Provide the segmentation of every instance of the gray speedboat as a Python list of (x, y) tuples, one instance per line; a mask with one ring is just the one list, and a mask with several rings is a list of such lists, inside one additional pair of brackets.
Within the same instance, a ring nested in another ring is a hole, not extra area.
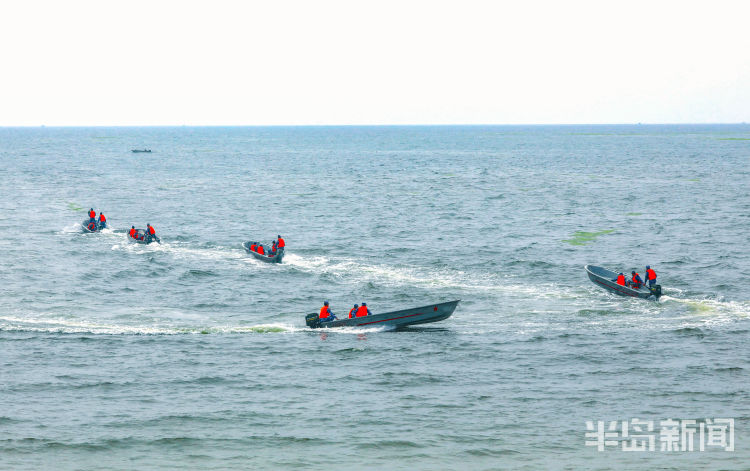
[(149, 244), (153, 242), (161, 243), (159, 237), (155, 236), (148, 235), (145, 229), (136, 229), (136, 236), (139, 237), (135, 239), (130, 236), (129, 231), (126, 235), (129, 242), (141, 244)]
[(613, 280), (617, 278), (618, 273), (606, 269), (598, 266), (586, 265), (585, 268), (590, 280), (601, 287), (615, 294), (645, 299), (653, 296), (657, 300), (661, 295), (661, 285), (655, 285), (650, 288), (644, 284), (638, 289), (628, 286), (619, 285)]
[(251, 250), (250, 251), (250, 246), (255, 243), (258, 243), (253, 241), (249, 241), (242, 244), (244, 249), (250, 254), (254, 256), (258, 260), (268, 263), (281, 263), (284, 255), (284, 249), (278, 249), (275, 255), (267, 254), (263, 255)]
[(400, 328), (412, 325), (423, 324), (441, 321), (451, 316), (460, 300), (453, 301), (435, 304), (414, 308), (360, 317), (340, 319), (328, 322), (321, 323), (317, 313), (310, 314), (305, 317), (306, 325), (312, 328), (324, 328), (370, 326), (385, 326), (393, 328)]

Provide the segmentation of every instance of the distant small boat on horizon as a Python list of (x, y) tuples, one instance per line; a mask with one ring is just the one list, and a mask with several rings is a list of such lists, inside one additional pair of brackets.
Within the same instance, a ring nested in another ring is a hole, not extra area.
[(152, 152), (151, 149), (132, 149), (131, 152), (136, 153), (150, 153)]

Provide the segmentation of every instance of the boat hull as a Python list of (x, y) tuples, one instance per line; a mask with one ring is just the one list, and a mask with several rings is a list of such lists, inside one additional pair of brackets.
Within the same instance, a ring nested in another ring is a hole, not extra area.
[(284, 255), (284, 249), (279, 249), (275, 255), (271, 256), (267, 255), (263, 255), (256, 252), (250, 250), (250, 246), (255, 242), (249, 241), (242, 244), (247, 253), (251, 254), (255, 258), (263, 262), (268, 263), (281, 263), (283, 259)]
[(661, 288), (658, 284), (652, 289), (648, 288), (645, 284), (640, 289), (636, 289), (626, 286), (619, 285), (613, 280), (619, 274), (601, 267), (586, 264), (585, 268), (588, 276), (591, 281), (606, 290), (618, 295), (646, 299), (650, 297), (657, 299), (661, 296)]
[(409, 326), (437, 322), (446, 319), (451, 316), (460, 300), (453, 301), (435, 304), (414, 308), (349, 319), (349, 318), (335, 320), (321, 323), (317, 314), (311, 314), (306, 317), (306, 324), (312, 328), (330, 328), (343, 327), (382, 326), (392, 328), (401, 328)]
[(100, 231), (105, 228), (106, 228), (106, 223), (102, 223), (94, 222), (95, 226), (93, 230), (89, 228), (90, 220), (86, 219), (88, 220), (84, 220), (81, 224), (84, 231), (85, 232), (91, 233)]

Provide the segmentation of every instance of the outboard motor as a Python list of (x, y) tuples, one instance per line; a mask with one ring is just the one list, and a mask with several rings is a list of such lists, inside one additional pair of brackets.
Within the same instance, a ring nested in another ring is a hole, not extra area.
[(307, 326), (311, 328), (316, 328), (320, 327), (320, 323), (319, 316), (318, 314), (313, 313), (305, 316), (305, 321)]
[(652, 287), (649, 288), (650, 291), (652, 295), (656, 297), (658, 299), (662, 294), (661, 286), (657, 284)]

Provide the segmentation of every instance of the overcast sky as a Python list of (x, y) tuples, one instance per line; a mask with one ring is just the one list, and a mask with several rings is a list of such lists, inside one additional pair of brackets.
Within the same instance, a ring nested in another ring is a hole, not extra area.
[(383, 1), (156, 1), (52, 1), (18, 0), (0, 4), (0, 125), (189, 125), (527, 123), (638, 123), (750, 122), (750, 2), (626, 1)]

